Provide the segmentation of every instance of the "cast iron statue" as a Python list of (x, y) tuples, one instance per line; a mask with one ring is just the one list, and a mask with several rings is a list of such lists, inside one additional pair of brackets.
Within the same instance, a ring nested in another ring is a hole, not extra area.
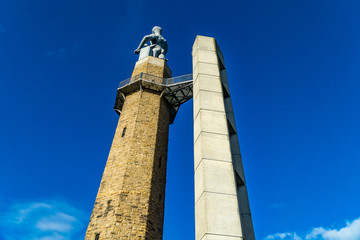
[(150, 50), (148, 54), (161, 59), (165, 59), (165, 55), (168, 51), (168, 47), (167, 42), (163, 36), (161, 36), (162, 31), (162, 27), (154, 26), (152, 30), (152, 34), (148, 35), (145, 36), (138, 47), (135, 51), (135, 54), (139, 54), (143, 47), (149, 46), (145, 43), (149, 41), (150, 41), (150, 47), (149, 45)]

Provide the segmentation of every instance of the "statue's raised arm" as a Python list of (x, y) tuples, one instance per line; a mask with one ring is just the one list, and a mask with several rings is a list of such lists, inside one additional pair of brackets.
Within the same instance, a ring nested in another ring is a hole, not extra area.
[[(138, 47), (135, 51), (135, 54), (139, 54), (143, 47), (148, 47), (151, 49), (150, 50), (147, 55), (163, 59), (165, 59), (165, 55), (168, 51), (168, 47), (167, 42), (164, 37), (161, 36), (162, 30), (160, 27), (156, 26), (152, 29), (152, 34), (148, 35), (145, 36), (142, 40)], [(150, 46), (147, 46), (146, 42), (150, 42)]]
[(148, 35), (144, 36), (141, 42), (138, 47), (134, 52), (136, 53), (134, 54), (139, 54), (142, 47), (143, 49), (144, 45), (145, 47), (148, 45), (145, 43), (153, 39), (152, 33), (151, 35)]

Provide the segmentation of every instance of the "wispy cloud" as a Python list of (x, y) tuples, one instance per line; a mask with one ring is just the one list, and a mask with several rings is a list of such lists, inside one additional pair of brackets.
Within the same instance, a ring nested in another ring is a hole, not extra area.
[(58, 201), (41, 201), (37, 202), (28, 202), (15, 204), (4, 210), (2, 215), (0, 218), (0, 239), (9, 240), (22, 240), (29, 239), (29, 236), (37, 240), (58, 240), (73, 239), (74, 236), (78, 236), (84, 230), (85, 224), (84, 214), (80, 211), (67, 203)]
[(73, 228), (72, 224), (76, 222), (77, 220), (75, 217), (61, 212), (58, 212), (53, 215), (44, 217), (37, 222), (36, 227), (41, 230), (44, 231), (70, 232)]
[(317, 227), (312, 229), (309, 234), (302, 235), (295, 233), (286, 232), (269, 235), (264, 239), (269, 240), (298, 240), (321, 240), (319, 239), (326, 240), (360, 240), (360, 217), (350, 222), (346, 222), (346, 226), (338, 229), (334, 228), (329, 228)]
[(44, 203), (42, 203), (34, 202), (24, 208), (19, 208), (18, 209), (19, 205), (16, 205), (12, 207), (16, 210), (14, 211), (18, 210), (18, 213), (14, 220), (15, 223), (20, 223), (24, 221), (24, 219), (26, 219), (30, 213), (31, 213), (35, 210), (39, 209), (44, 208), (50, 209), (52, 206), (48, 204)]
[(287, 233), (280, 233), (269, 235), (266, 237), (267, 240), (278, 239), (291, 240), (289, 239), (294, 240), (301, 240), (301, 238), (295, 233), (285, 232)]

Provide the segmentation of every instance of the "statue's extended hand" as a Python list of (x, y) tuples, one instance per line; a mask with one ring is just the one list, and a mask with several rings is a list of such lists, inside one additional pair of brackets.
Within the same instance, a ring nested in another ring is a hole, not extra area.
[(135, 54), (139, 54), (140, 53), (140, 49), (136, 49), (134, 52)]

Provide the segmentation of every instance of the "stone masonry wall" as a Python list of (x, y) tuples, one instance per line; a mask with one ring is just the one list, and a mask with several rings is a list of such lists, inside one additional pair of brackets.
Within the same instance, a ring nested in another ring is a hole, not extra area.
[(167, 78), (171, 77), (171, 71), (164, 60), (158, 58), (152, 57), (147, 57), (137, 62), (134, 70), (132, 74), (132, 76), (134, 76), (141, 73), (141, 72), (160, 77), (164, 77)]
[[(167, 153), (169, 122), (169, 107), (167, 102), (160, 97), (160, 92), (143, 89), (127, 95), (116, 130), (94, 207), (86, 234), (85, 240), (95, 240), (98, 234), (98, 240), (109, 239), (156, 240), (162, 239), (164, 211)], [(149, 67), (149, 63), (147, 70), (141, 67), (142, 71), (147, 71), (154, 75), (163, 76), (165, 67)], [(137, 73), (139, 65), (135, 67), (133, 75)]]

